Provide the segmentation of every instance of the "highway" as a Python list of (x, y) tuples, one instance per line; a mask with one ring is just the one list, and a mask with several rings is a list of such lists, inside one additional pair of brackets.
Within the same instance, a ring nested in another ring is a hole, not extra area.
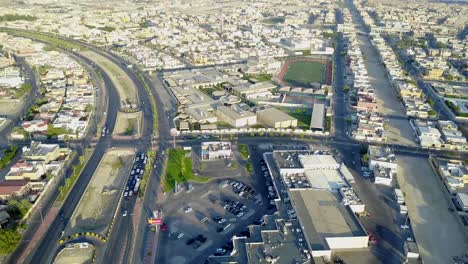
[[(99, 138), (92, 155), (69, 195), (63, 203), (62, 209), (60, 213), (61, 217), (57, 217), (52, 223), (53, 228), (49, 228), (42, 239), (33, 251), (29, 253), (25, 263), (51, 263), (59, 247), (58, 242), (61, 236), (61, 232), (65, 227), (86, 188), (88, 183), (105, 151), (116, 143), (119, 145), (118, 140), (114, 140), (109, 136)], [(144, 116), (144, 122), (141, 139), (124, 142), (126, 147), (135, 147), (139, 151), (146, 151), (151, 145), (151, 140), (153, 132), (151, 106), (150, 102), (143, 85), (134, 73), (121, 66), (135, 83), (139, 93), (140, 103)], [(120, 110), (120, 99), (114, 85), (110, 80), (109, 76), (98, 66), (95, 63), (75, 52), (70, 53), (78, 58), (83, 62), (99, 71), (102, 77), (107, 90), (108, 102), (106, 119), (105, 123), (109, 129), (109, 134), (112, 134), (118, 111)], [(51, 196), (50, 202), (44, 206), (44, 212), (48, 212), (59, 193), (56, 189)], [(11, 264), (16, 262), (18, 257), (25, 248), (23, 245), (13, 255), (10, 259)], [(119, 227), (124, 225), (117, 221), (115, 228), (120, 237)], [(82, 142), (85, 146), (89, 144), (89, 137)], [(113, 244), (109, 242), (109, 248), (113, 249)], [(38, 220), (32, 224), (39, 225)], [(97, 244), (97, 248), (105, 248)]]
[[(67, 224), (87, 186), (87, 185), (104, 153), (111, 144), (111, 138), (107, 136), (99, 140), (90, 158), (76, 182), (70, 193), (63, 203), (61, 213), (63, 217), (59, 217), (54, 220), (50, 226), (53, 227), (48, 229), (43, 238), (35, 249), (28, 256), (25, 263), (51, 263), (58, 247), (58, 243), (60, 239), (62, 231)], [(105, 72), (99, 69), (103, 78), (109, 98), (108, 108), (106, 118), (106, 124), (108, 125), (110, 133), (112, 133), (117, 115), (120, 105), (120, 101), (118, 95), (114, 86)], [(59, 193), (58, 188), (52, 196), (52, 201), (55, 200)]]

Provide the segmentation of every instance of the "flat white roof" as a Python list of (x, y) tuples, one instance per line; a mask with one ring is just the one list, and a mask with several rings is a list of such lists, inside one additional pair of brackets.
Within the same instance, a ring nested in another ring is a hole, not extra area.
[(316, 166), (319, 164), (325, 166), (339, 166), (335, 159), (332, 155), (299, 155), (299, 158), (301, 162), (305, 169), (318, 167)]
[(338, 170), (325, 170), (327, 169), (319, 170), (309, 170), (305, 169), (305, 174), (310, 184), (312, 189), (329, 189), (327, 190), (338, 189), (344, 187), (348, 187), (348, 184), (344, 180)]

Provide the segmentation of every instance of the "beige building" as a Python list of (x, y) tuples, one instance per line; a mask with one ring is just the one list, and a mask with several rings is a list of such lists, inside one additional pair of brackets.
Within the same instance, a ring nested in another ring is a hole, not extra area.
[(243, 127), (256, 124), (257, 122), (257, 117), (254, 112), (246, 111), (235, 105), (232, 106), (222, 106), (218, 107), (216, 113), (220, 120), (227, 123), (232, 126), (237, 128), (239, 127)]
[(23, 159), (28, 160), (40, 160), (45, 162), (46, 163), (56, 160), (60, 157), (61, 154), (59, 145), (57, 144), (43, 144), (40, 142), (32, 142), (30, 148), (25, 148), (23, 151)]
[(275, 128), (293, 128), (297, 127), (297, 119), (275, 108), (265, 108), (267, 109), (257, 110), (256, 115), (257, 113), (257, 120), (258, 122), (270, 127)]

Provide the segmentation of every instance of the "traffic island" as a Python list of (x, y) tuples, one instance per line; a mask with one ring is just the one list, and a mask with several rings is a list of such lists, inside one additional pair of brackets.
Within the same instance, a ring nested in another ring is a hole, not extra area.
[(61, 242), (80, 236), (84, 236), (97, 237), (105, 242), (107, 237), (108, 231), (113, 222), (117, 206), (119, 201), (123, 186), (130, 172), (131, 167), (135, 154), (135, 150), (131, 149), (117, 149), (106, 152), (102, 158), (91, 179), (87, 188), (69, 222), (68, 226), (65, 229)]

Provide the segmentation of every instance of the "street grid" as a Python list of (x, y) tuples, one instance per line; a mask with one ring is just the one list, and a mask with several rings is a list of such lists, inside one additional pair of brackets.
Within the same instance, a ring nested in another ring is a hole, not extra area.
[[(413, 224), (417, 223), (418, 228), (414, 229), (418, 242), (423, 242), (422, 251), (423, 260), (429, 258), (430, 254), (440, 253), (438, 260), (444, 261), (454, 254), (464, 253), (460, 248), (468, 248), (466, 238), (454, 221), (455, 217), (447, 212), (446, 196), (437, 180), (436, 175), (431, 174), (430, 168), (424, 166), (420, 169), (420, 164), (424, 163), (424, 157), (418, 157), (398, 156), (403, 160), (403, 173), (398, 173), (400, 182), (405, 193), (411, 193), (413, 205), (408, 205)], [(209, 194), (237, 199), (239, 197), (228, 189), (231, 187), (219, 188), (220, 179), (204, 184), (193, 183), (194, 189), (188, 194), (186, 189), (179, 194), (168, 194), (164, 199), (174, 199), (173, 204), (168, 211), (168, 231), (155, 238), (165, 243), (162, 250), (168, 245), (180, 248), (192, 257), (192, 251), (187, 250), (185, 243), (186, 238), (198, 235), (193, 226), (199, 226), (210, 235), (207, 243), (194, 251), (201, 254), (191, 261), (203, 261), (217, 247), (229, 242), (225, 240), (232, 234), (227, 232), (222, 238), (218, 238), (219, 234), (213, 232), (212, 227), (200, 224), (197, 214), (201, 213), (209, 218), (210, 213), (229, 214), (217, 205), (212, 205), (207, 198)], [(368, 206), (371, 217), (362, 220), (369, 230), (375, 233), (380, 240), (378, 245), (372, 248), (373, 256), (363, 258), (359, 263), (398, 263), (393, 260), (401, 258), (401, 239), (405, 238), (398, 231), (398, 225), (402, 219), (396, 214), (395, 205), (391, 195), (391, 189), (378, 187), (361, 177), (360, 169), (350, 162), (356, 159), (355, 151), (357, 146), (341, 146), (339, 151), (343, 157), (344, 162), (348, 164), (357, 179), (356, 189), (362, 199)], [(390, 130), (389, 137), (395, 143), (414, 145), (412, 130), (407, 130), (408, 122), (405, 115), (401, 115), (398, 103), (402, 107), (395, 94), (393, 88), (379, 81), (385, 80), (384, 71), (380, 71), (378, 62), (372, 54), (367, 53), (367, 65), (370, 74), (376, 80), (371, 80), (372, 84), (383, 88), (376, 89), (379, 103), (389, 117)], [(253, 185), (260, 193), (265, 186), (257, 172), (253, 175), (239, 175), (229, 176), (226, 162), (214, 162), (204, 166), (203, 170), (199, 167), (200, 173), (215, 177), (235, 177), (241, 181)], [(159, 119), (163, 119), (167, 122), (174, 109), (166, 103), (161, 104), (159, 97), (158, 108), (162, 108), (167, 111), (160, 111)], [(149, 186), (149, 198), (145, 202), (141, 219), (145, 220), (145, 215), (151, 211), (147, 204), (156, 196), (155, 186)], [(256, 212), (256, 214), (245, 219), (245, 223), (236, 223), (230, 232), (239, 231), (245, 228), (247, 224), (255, 220), (262, 212)], [(173, 240), (169, 238), (171, 230), (175, 232), (183, 231), (187, 232), (183, 238)], [(446, 248), (453, 243), (445, 243), (445, 247), (439, 248), (441, 241), (455, 241), (460, 247)], [(182, 263), (189, 258), (182, 254), (171, 260), (175, 263)], [(156, 260), (166, 260), (173, 254), (161, 252)], [(440, 226), (446, 226), (448, 221), (454, 223), (448, 230), (440, 231)], [(185, 213), (180, 205), (193, 207), (193, 212)], [(122, 253), (127, 258), (128, 245), (126, 241)], [(121, 227), (128, 231), (135, 232), (133, 225)], [(136, 230), (138, 237), (143, 233), (147, 234), (148, 229)], [(364, 38), (364, 50), (372, 50)], [(433, 223), (434, 215), (441, 212), (445, 212), (435, 218), (437, 225)], [(439, 234), (429, 234), (434, 229), (439, 228)], [(161, 83), (158, 88), (168, 93)], [(245, 163), (239, 162), (237, 166), (242, 169)], [(423, 206), (414, 202), (424, 200)], [(159, 205), (167, 208), (170, 202)], [(254, 161), (254, 171), (258, 170)], [(118, 243), (118, 237), (112, 239)], [(251, 202), (244, 202), (252, 207)], [(371, 73), (375, 67), (376, 73)], [(212, 218), (206, 223), (212, 223)], [(441, 253), (437, 249), (446, 251)]]

